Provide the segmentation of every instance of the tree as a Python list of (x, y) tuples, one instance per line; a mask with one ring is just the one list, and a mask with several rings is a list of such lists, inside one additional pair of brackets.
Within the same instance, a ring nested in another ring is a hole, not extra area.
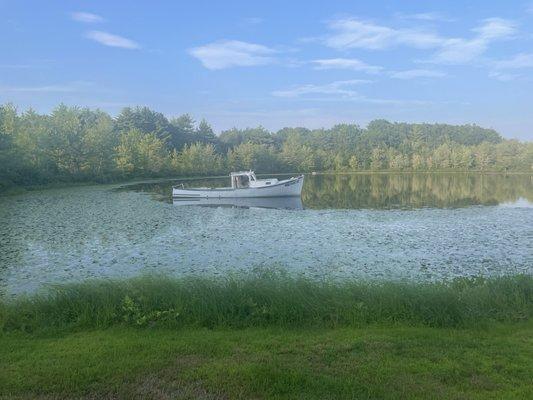
[(169, 138), (169, 143), (172, 148), (178, 150), (182, 149), (185, 144), (189, 143), (194, 142), (195, 126), (195, 122), (193, 118), (188, 114), (184, 114), (170, 121), (171, 129), (171, 134)]
[(120, 135), (120, 142), (116, 149), (116, 165), (119, 171), (127, 175), (136, 173), (142, 176), (150, 176), (161, 172), (169, 164), (170, 158), (166, 150), (164, 142), (153, 133), (144, 134), (139, 130), (133, 129)]
[(302, 172), (311, 171), (315, 170), (316, 164), (316, 160), (312, 149), (308, 146), (300, 143), (297, 138), (292, 138), (283, 143), (281, 154), (281, 158), (286, 165), (288, 170)]
[(356, 156), (354, 155), (352, 155), (349, 160), (348, 165), (351, 171), (355, 171), (359, 169), (359, 162)]
[(17, 165), (13, 140), (16, 128), (18, 118), (16, 108), (11, 104), (7, 104), (0, 107), (0, 187), (11, 185), (13, 179), (17, 173)]
[(83, 138), (83, 145), (86, 149), (86, 154), (85, 159), (82, 165), (82, 170), (94, 179), (101, 181), (108, 180), (114, 173), (116, 165), (114, 157), (115, 155), (115, 149), (118, 145), (120, 139), (114, 128), (112, 118), (107, 114), (99, 111), (96, 115), (96, 119), (92, 125), (88, 127)]
[(171, 138), (173, 133), (172, 128), (167, 118), (161, 113), (151, 110), (147, 107), (134, 107), (136, 108), (125, 107), (116, 118), (115, 123), (116, 130), (120, 133), (124, 133), (133, 130), (137, 130), (145, 134), (152, 133), (156, 135), (156, 137), (165, 142)]
[(370, 168), (373, 170), (377, 170), (382, 169), (387, 167), (387, 163), (386, 152), (382, 147), (378, 147), (372, 150), (371, 163)]
[(424, 158), (419, 154), (413, 154), (412, 158), (411, 159), (411, 167), (415, 170), (420, 170), (424, 168)]
[(194, 133), (194, 141), (200, 143), (216, 145), (217, 141), (217, 138), (212, 129), (210, 125), (204, 120), (202, 120), (196, 129)]
[(273, 133), (262, 127), (226, 130), (218, 138), (209, 124), (204, 119), (197, 125), (190, 115), (184, 114), (169, 121), (163, 114), (144, 107), (126, 108), (114, 119), (103, 111), (60, 105), (49, 114), (40, 114), (31, 109), (19, 114), (13, 104), (0, 105), (0, 189), (13, 185), (40, 184), (58, 181), (109, 181), (127, 176), (160, 176), (169, 172), (186, 175), (205, 175), (225, 172), (229, 169), (254, 169), (261, 172), (356, 170), (360, 169), (429, 170), (443, 169), (497, 171), (533, 171), (533, 143), (503, 139), (497, 132), (474, 125), (412, 124), (375, 120), (364, 129), (354, 124), (338, 124), (329, 129), (285, 128)]
[(179, 172), (185, 175), (206, 175), (220, 172), (223, 164), (221, 157), (217, 154), (213, 145), (212, 144), (194, 143), (185, 146), (179, 155), (176, 163), (179, 169)]
[(275, 150), (272, 146), (268, 146), (263, 144), (258, 144), (249, 142), (245, 142), (234, 148), (228, 151), (228, 166), (233, 170), (247, 170), (251, 169), (263, 172), (275, 172), (276, 168), (279, 163)]
[(85, 110), (75, 107), (70, 107), (62, 104), (53, 110), (48, 125), (48, 139), (46, 148), (49, 156), (53, 161), (57, 169), (59, 174), (65, 178), (78, 179), (82, 178), (81, 166), (85, 161), (86, 149), (83, 145), (85, 130), (89, 122), (91, 116), (89, 110)]
[(452, 152), (449, 143), (444, 143), (434, 150), (433, 155), (433, 160), (437, 169), (446, 169), (450, 168), (452, 164), (451, 160)]

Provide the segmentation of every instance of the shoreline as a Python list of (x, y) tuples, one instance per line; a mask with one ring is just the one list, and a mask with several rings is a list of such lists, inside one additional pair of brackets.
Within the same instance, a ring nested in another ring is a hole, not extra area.
[[(10, 187), (3, 191), (0, 190), (0, 197), (7, 196), (13, 196), (35, 191), (76, 187), (115, 185), (120, 186), (173, 180), (180, 181), (208, 179), (220, 179), (227, 178), (229, 175), (203, 175), (201, 176), (194, 176), (178, 177), (174, 176), (147, 178), (140, 177), (123, 180), (104, 182), (89, 181), (83, 182), (54, 182), (38, 185), (17, 185)], [(533, 172), (515, 171), (491, 171), (447, 170), (424, 171), (410, 170), (399, 171), (397, 170), (363, 170), (359, 171), (329, 171), (295, 172), (263, 173), (256, 174), (260, 177), (269, 176), (282, 176), (300, 174), (311, 176), (352, 175), (382, 175), (386, 174), (393, 175), (439, 174), (478, 175), (526, 175), (533, 176)]]

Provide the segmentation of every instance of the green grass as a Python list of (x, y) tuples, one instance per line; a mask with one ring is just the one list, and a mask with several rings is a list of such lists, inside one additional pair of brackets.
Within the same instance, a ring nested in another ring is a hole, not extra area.
[(11, 333), (0, 336), (0, 398), (10, 399), (27, 398), (60, 399), (64, 398), (175, 399), (269, 399), (407, 399), (529, 399), (533, 394), (533, 326), (530, 322), (510, 325), (492, 325), (490, 329), (453, 329), (421, 327), (376, 327), (324, 329), (251, 328), (236, 330), (183, 329), (179, 330), (123, 327), (55, 335)]
[(441, 283), (347, 282), (337, 283), (329, 281), (319, 282), (278, 272), (264, 272), (243, 277), (222, 279), (194, 278), (144, 277), (123, 281), (96, 281), (58, 286), (41, 295), (0, 303), (0, 328), (5, 331), (17, 330), (30, 332), (43, 329), (64, 330), (95, 328), (105, 328), (116, 325), (160, 326), (170, 328), (198, 327), (217, 328), (274, 327), (357, 327), (376, 323), (418, 325), (437, 327), (471, 327), (492, 321), (507, 322), (527, 320), (533, 316), (533, 276), (520, 276), (485, 279), (462, 279)]
[(358, 399), (515, 399), (533, 398), (533, 276), (520, 276), (485, 279), (461, 279), (444, 283), (342, 282), (318, 282), (274, 272), (267, 272), (244, 277), (227, 279), (146, 277), (122, 281), (96, 281), (59, 286), (39, 295), (0, 302), (0, 399), (69, 399), (73, 398), (164, 399), (326, 399), (335, 398)]

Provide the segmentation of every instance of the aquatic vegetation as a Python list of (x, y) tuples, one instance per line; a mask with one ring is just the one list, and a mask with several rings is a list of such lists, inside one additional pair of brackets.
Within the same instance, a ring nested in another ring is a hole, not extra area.
[(429, 283), (347, 281), (317, 281), (270, 270), (266, 272), (217, 279), (202, 277), (173, 278), (161, 276), (145, 276), (128, 280), (99, 280), (57, 286), (43, 293), (0, 303), (0, 326), (4, 331), (19, 330), (105, 328), (113, 325), (158, 326), (170, 328), (197, 327), (219, 328), (270, 327), (356, 327), (371, 324), (401, 324), (440, 327), (462, 327), (475, 326), (492, 321), (510, 322), (527, 320), (533, 317), (533, 276), (525, 275), (491, 278), (462, 278), (447, 282)]
[[(154, 272), (177, 276), (192, 275), (223, 275), (248, 271), (252, 266), (280, 264), (292, 273), (302, 273), (314, 278), (333, 277), (337, 279), (401, 279), (435, 281), (461, 276), (533, 274), (533, 258), (529, 237), (533, 219), (533, 187), (531, 177), (523, 176), (436, 174), (362, 174), (349, 176), (307, 176), (303, 196), (304, 211), (274, 209), (280, 204), (266, 199), (264, 205), (273, 209), (181, 206), (153, 200), (153, 196), (170, 196), (173, 181), (146, 183), (116, 190), (114, 186), (92, 186), (36, 191), (19, 196), (0, 197), (0, 296), (35, 291), (48, 284), (90, 279), (126, 278)], [(186, 182), (191, 186), (211, 186), (214, 180)], [(228, 184), (229, 178), (223, 178), (221, 184)]]

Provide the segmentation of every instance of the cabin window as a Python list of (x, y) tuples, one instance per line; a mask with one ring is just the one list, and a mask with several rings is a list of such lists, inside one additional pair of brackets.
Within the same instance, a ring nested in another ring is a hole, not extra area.
[(267, 185), (270, 185), (271, 183), (272, 182), (268, 181), (264, 183)]
[(239, 183), (238, 187), (243, 188), (245, 188), (249, 186), (249, 177), (247, 176), (240, 176), (239, 179)]

